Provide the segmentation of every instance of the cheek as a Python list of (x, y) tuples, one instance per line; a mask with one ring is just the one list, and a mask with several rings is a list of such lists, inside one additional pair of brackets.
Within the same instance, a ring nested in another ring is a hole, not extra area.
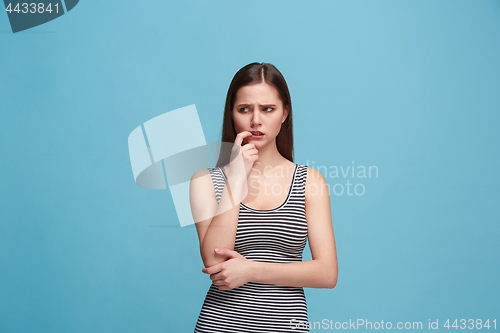
[(281, 129), (282, 124), (281, 121), (282, 118), (280, 117), (281, 118), (276, 119), (275, 124), (276, 131), (279, 132)]
[(235, 129), (237, 132), (238, 133), (242, 131), (242, 127), (240, 123), (237, 121), (235, 121), (234, 124)]
[(233, 122), (235, 130), (238, 132), (238, 131), (240, 128), (240, 121), (237, 116), (235, 117), (234, 113), (233, 115)]

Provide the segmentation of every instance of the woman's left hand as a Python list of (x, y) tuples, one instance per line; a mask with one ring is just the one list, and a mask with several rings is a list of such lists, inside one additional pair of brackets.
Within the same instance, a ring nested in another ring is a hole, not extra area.
[(220, 250), (215, 252), (220, 255), (228, 257), (229, 259), (220, 263), (209, 267), (205, 267), (202, 271), (203, 273), (210, 274), (210, 278), (219, 290), (229, 290), (240, 286), (251, 281), (252, 265), (253, 261), (247, 259), (236, 251), (225, 248), (220, 248)]

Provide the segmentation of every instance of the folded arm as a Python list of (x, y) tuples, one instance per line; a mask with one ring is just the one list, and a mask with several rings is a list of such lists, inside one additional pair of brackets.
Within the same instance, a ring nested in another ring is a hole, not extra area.
[(211, 266), (224, 261), (228, 258), (217, 254), (213, 251), (217, 247), (224, 247), (230, 249), (234, 249), (235, 237), (237, 228), (239, 212), (239, 203), (243, 185), (238, 182), (229, 180), (225, 184), (219, 203), (217, 202), (211, 176), (208, 170), (205, 169), (197, 171), (191, 178), (190, 187), (190, 200), (191, 210), (199, 238), (200, 252), (205, 267)]
[(248, 260), (231, 249), (223, 249), (221, 253), (225, 258), (229, 257), (229, 260), (204, 269), (204, 273), (211, 274), (211, 278), (220, 289), (231, 289), (250, 281), (284, 286), (318, 288), (333, 288), (337, 285), (338, 267), (330, 207), (330, 200), (328, 187), (322, 175), (316, 169), (308, 168), (308, 174), (306, 182), (306, 217), (308, 225), (308, 236), (310, 249), (313, 259), (305, 262), (281, 263), (271, 263)]

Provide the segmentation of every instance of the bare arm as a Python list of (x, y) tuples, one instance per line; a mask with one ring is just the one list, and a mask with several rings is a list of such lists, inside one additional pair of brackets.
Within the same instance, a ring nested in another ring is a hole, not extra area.
[(286, 286), (317, 288), (333, 288), (336, 286), (338, 274), (338, 267), (335, 242), (332, 223), (329, 191), (325, 180), (321, 173), (312, 168), (308, 168), (308, 173), (305, 192), (306, 198), (306, 215), (308, 226), (308, 236), (310, 249), (313, 259), (309, 261), (292, 263), (270, 263), (253, 261), (249, 264), (253, 265), (251, 281)]
[[(237, 182), (228, 180), (222, 192), (219, 204), (217, 202), (211, 176), (207, 169), (197, 171), (192, 177), (190, 184), (190, 196), (191, 210), (195, 223), (200, 243), (200, 253), (205, 267), (211, 266), (226, 260), (225, 256), (219, 255), (214, 252), (215, 247), (226, 247), (230, 249), (234, 249), (235, 238), (239, 213), (239, 201), (237, 195), (231, 197), (232, 192), (236, 193), (241, 193), (241, 185)], [(231, 193), (229, 189), (234, 189)]]
[(201, 257), (206, 268), (225, 261), (227, 257), (214, 252), (215, 248), (225, 247), (233, 251), (234, 247), (239, 215), (239, 205), (248, 192), (247, 179), (252, 165), (258, 158), (258, 152), (253, 142), (242, 147), (243, 138), (253, 134), (248, 131), (241, 131), (236, 136), (230, 159), (230, 171), (227, 177), (227, 181), (223, 189), (219, 203), (215, 197), (215, 192), (209, 170), (199, 170), (192, 176), (190, 184), (190, 199), (191, 209), (199, 237)]

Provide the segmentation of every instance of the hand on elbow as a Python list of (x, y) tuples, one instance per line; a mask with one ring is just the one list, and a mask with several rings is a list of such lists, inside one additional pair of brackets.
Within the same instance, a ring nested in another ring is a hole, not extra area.
[(226, 256), (222, 256), (216, 253), (212, 253), (214, 254), (209, 254), (201, 257), (204, 264), (204, 267), (207, 268), (218, 264), (227, 260), (229, 258)]
[(212, 266), (204, 268), (202, 272), (210, 275), (211, 280), (213, 280), (213, 284), (217, 286), (219, 290), (228, 290), (236, 288), (252, 280), (252, 275), (253, 267), (252, 262), (237, 252), (226, 248), (222, 248), (217, 253), (223, 255), (231, 259)]

